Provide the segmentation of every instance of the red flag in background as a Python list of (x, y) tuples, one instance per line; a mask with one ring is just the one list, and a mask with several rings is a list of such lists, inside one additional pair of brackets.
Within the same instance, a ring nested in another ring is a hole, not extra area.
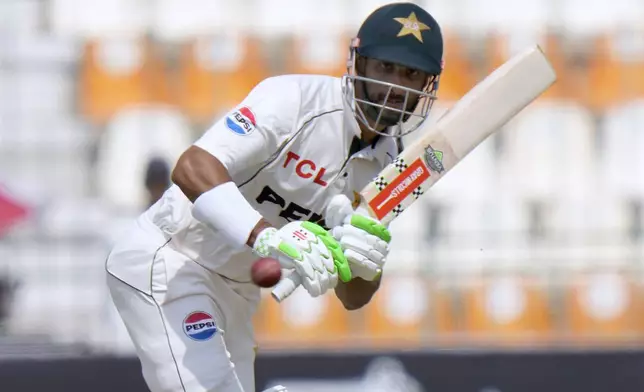
[(11, 227), (25, 218), (29, 211), (27, 207), (16, 200), (3, 190), (0, 188), (0, 236), (8, 232)]

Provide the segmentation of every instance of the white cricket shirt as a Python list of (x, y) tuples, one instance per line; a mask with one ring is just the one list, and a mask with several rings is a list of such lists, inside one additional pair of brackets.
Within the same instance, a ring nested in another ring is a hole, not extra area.
[[(398, 154), (395, 139), (381, 136), (375, 145), (368, 146), (349, 158), (351, 142), (360, 133), (357, 121), (343, 100), (340, 78), (312, 75), (287, 75), (267, 79), (257, 85), (241, 103), (213, 125), (195, 144), (218, 158), (226, 168), (248, 202), (276, 227), (280, 227), (293, 220), (310, 220), (322, 223), (325, 207), (332, 196), (343, 193), (354, 200), (354, 192), (360, 191), (373, 177)], [(248, 249), (241, 252), (234, 250), (214, 231), (192, 217), (192, 204), (177, 186), (173, 185), (156, 204), (141, 217), (150, 221), (163, 232), (171, 247), (212, 271), (239, 282), (250, 282), (250, 267), (256, 256)], [(219, 208), (232, 207), (223, 205)]]

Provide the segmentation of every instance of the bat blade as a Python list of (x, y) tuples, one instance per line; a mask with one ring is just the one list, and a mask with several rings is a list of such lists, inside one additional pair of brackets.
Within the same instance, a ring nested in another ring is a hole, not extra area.
[[(417, 199), (430, 188), (475, 148), (548, 89), (556, 80), (556, 74), (542, 51), (537, 45), (527, 49), (512, 58), (498, 68), (461, 98), (455, 105), (436, 122), (416, 131), (421, 133), (417, 139), (406, 147), (392, 163), (387, 166), (360, 192), (361, 200), (360, 204), (374, 217), (387, 224), (398, 216)], [(279, 302), (290, 295), (300, 284), (299, 276), (292, 274), (278, 284), (272, 292), (273, 298)]]
[(403, 150), (400, 155), (360, 192), (362, 205), (375, 217), (385, 223), (389, 223), (439, 180), (475, 148), (537, 98), (556, 81), (556, 74), (542, 51), (537, 45), (527, 49), (515, 56), (498, 68), (461, 98), (454, 106), (437, 121), (416, 132), (421, 132), (420, 136)]

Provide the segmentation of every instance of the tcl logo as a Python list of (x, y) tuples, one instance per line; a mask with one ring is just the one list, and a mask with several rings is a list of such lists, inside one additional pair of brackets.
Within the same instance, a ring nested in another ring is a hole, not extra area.
[(327, 186), (327, 182), (322, 179), (326, 171), (325, 167), (319, 167), (312, 161), (308, 159), (301, 159), (301, 156), (291, 151), (287, 151), (287, 156), (282, 167), (286, 168), (290, 165), (294, 167), (296, 175), (302, 178), (307, 179), (314, 177), (313, 182), (321, 186)]

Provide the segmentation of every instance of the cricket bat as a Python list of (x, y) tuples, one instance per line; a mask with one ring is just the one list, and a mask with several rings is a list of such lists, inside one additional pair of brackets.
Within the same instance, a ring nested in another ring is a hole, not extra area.
[[(539, 46), (533, 46), (514, 56), (475, 86), (436, 122), (416, 131), (421, 133), (417, 139), (409, 145), (360, 192), (362, 206), (375, 218), (387, 224), (398, 216), (445, 175), (475, 148), (537, 98), (556, 81), (556, 74)], [(273, 299), (280, 302), (291, 294), (300, 284), (298, 274), (291, 274), (279, 282), (272, 292)]]

